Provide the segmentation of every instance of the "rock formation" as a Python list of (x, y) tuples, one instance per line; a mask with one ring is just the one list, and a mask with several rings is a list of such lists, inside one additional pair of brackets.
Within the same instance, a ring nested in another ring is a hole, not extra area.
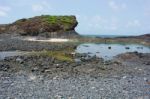
[(68, 36), (75, 36), (79, 35), (75, 32), (75, 27), (76, 27), (78, 23), (75, 16), (53, 16), (47, 15), (43, 15), (41, 16), (37, 16), (32, 18), (24, 19), (26, 18), (18, 20), (10, 24), (2, 25), (0, 25), (0, 34), (4, 33), (13, 34), (18, 34), (23, 36), (27, 35), (28, 36), (38, 36), (38, 35), (42, 36), (51, 37)]

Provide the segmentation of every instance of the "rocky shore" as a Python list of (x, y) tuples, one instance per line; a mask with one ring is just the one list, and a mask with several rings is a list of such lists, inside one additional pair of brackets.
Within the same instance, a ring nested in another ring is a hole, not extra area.
[[(101, 43), (105, 44), (110, 43), (125, 43), (129, 44), (136, 43), (145, 45), (149, 47), (150, 45), (150, 37), (148, 34), (146, 35), (135, 37), (104, 38), (91, 38), (79, 36), (75, 29), (78, 23), (74, 16), (44, 16), (39, 16), (27, 19), (22, 19), (15, 22), (11, 24), (4, 25), (0, 25), (0, 51), (24, 51), (29, 53), (25, 54), (16, 55), (8, 57), (4, 57), (4, 59), (0, 59), (0, 99), (150, 99), (150, 53), (127, 52), (116, 56), (111, 60), (104, 60), (103, 58), (99, 58), (95, 55), (91, 56), (85, 53), (76, 53), (75, 51), (78, 45), (82, 43)], [(55, 43), (53, 42), (39, 42), (35, 41), (25, 40), (26, 37), (34, 38), (35, 37), (39, 40), (46, 40), (49, 38), (61, 38), (70, 39), (73, 41)], [(111, 46), (107, 46), (108, 50), (111, 50)], [(129, 49), (128, 45), (125, 49)], [(85, 47), (89, 47), (86, 44)], [(37, 21), (39, 23), (37, 26)], [(100, 51), (96, 53), (101, 53)]]
[[(19, 39), (15, 36), (5, 35), (1, 34), (0, 49), (2, 51), (17, 51), (15, 50), (34, 52), (34, 54), (25, 55), (21, 56), (17, 56), (5, 58), (4, 60), (0, 60), (0, 95), (1, 99), (17, 98), (22, 99), (29, 98), (27, 99), (39, 98), (50, 99), (48, 98), (61, 99), (88, 99), (86, 98), (93, 99), (98, 99), (102, 98), (111, 99), (119, 99), (117, 98), (126, 99), (149, 99), (150, 93), (150, 72), (149, 74), (150, 66), (150, 53), (144, 54), (135, 52), (133, 53), (127, 53), (116, 56), (113, 60), (105, 61), (103, 59), (95, 57), (89, 57), (85, 54), (75, 54), (74, 51), (79, 43), (74, 42), (60, 43), (42, 42), (26, 41)], [(49, 51), (44, 54), (40, 51)]]
[[(150, 85), (150, 72), (149, 74), (150, 66), (150, 54), (143, 54), (134, 52), (136, 53), (128, 53), (119, 55), (113, 60), (109, 61), (105, 61), (102, 59), (96, 58), (92, 58), (88, 60), (85, 60), (73, 62), (69, 62), (58, 60), (52, 57), (43, 56), (39, 55), (29, 55), (12, 57), (6, 58), (0, 61), (0, 85), (1, 87), (0, 92), (1, 99), (10, 98), (27, 98), (31, 99), (36, 98), (50, 98), (63, 99), (61, 98), (68, 99), (72, 99), (81, 98), (85, 99), (90, 98), (94, 99), (105, 98), (110, 99), (114, 98), (129, 99), (148, 99), (150, 94), (149, 95)], [(79, 57), (79, 55), (75, 57)]]

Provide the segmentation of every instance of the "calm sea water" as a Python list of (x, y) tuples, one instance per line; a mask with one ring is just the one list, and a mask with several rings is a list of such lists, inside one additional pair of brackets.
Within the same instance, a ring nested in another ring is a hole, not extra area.
[(128, 37), (132, 35), (84, 35), (82, 36), (89, 37), (95, 37), (106, 38), (110, 38), (123, 37)]
[(145, 46), (141, 45), (133, 44), (128, 45), (114, 44), (82, 44), (78, 46), (76, 50), (77, 53), (86, 53), (90, 56), (92, 56), (96, 55), (98, 57), (106, 59), (104, 60), (109, 60), (113, 58), (115, 56), (123, 53), (130, 52), (134, 52), (136, 51), (140, 53), (150, 53), (150, 47)]

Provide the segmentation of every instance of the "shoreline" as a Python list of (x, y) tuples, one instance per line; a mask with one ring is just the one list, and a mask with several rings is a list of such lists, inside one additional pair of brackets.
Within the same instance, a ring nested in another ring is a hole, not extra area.
[[(85, 42), (90, 43), (109, 43), (105, 41), (106, 39), (78, 38), (73, 42), (62, 42), (65, 39), (55, 39), (56, 41), (60, 40), (61, 42), (48, 42), (32, 41), (20, 40), (23, 38), (19, 36), (8, 35), (3, 38), (1, 34), (0, 39), (3, 39), (3, 41), (0, 41), (0, 51), (13, 51), (17, 50), (24, 51), (35, 51), (31, 54), (18, 56), (8, 57), (0, 61), (0, 86), (2, 86), (0, 96), (3, 98), (13, 97), (18, 98), (23, 98), (21, 97), (30, 98), (57, 98), (62, 98), (69, 99), (67, 98), (76, 99), (76, 98), (80, 99), (83, 95), (85, 99), (89, 97), (97, 99), (97, 97), (108, 98), (114, 98), (116, 99), (121, 97), (124, 98), (139, 98), (143, 97), (145, 98), (149, 98), (150, 82), (150, 53), (146, 53), (144, 54), (135, 52), (129, 53), (124, 53), (116, 56), (114, 59), (105, 61), (105, 60), (101, 58), (93, 57), (86, 59), (84, 54), (77, 54), (79, 55), (74, 54), (74, 51), (78, 45)], [(118, 39), (107, 39), (111, 43), (117, 42), (131, 43), (146, 42), (142, 39), (122, 39)], [(145, 46), (150, 44), (147, 40)], [(71, 60), (76, 58), (76, 61)]]

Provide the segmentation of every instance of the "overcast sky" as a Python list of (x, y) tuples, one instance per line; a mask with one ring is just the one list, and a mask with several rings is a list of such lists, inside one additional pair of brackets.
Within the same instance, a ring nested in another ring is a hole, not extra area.
[(34, 16), (43, 14), (56, 15), (76, 15), (78, 20), (79, 24), (76, 29), (80, 34), (84, 34), (111, 35), (138, 35), (148, 33), (150, 33), (150, 0), (0, 0), (0, 24), (2, 24), (9, 23), (21, 18), (26, 18)]

